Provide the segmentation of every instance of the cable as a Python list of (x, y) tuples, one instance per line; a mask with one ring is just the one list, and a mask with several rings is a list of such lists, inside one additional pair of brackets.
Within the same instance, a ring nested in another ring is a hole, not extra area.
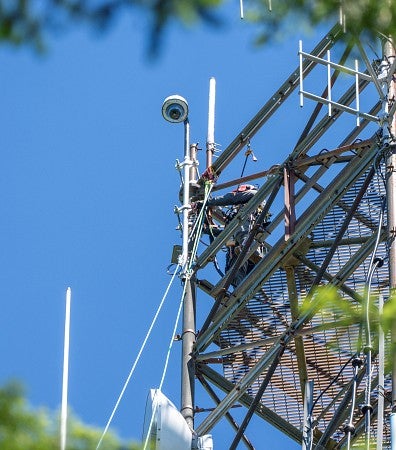
[(349, 421), (347, 425), (345, 426), (344, 431), (347, 435), (347, 450), (350, 450), (351, 440), (352, 435), (355, 431), (355, 428), (353, 424), (353, 419), (356, 399), (358, 371), (362, 364), (362, 360), (356, 356), (352, 362), (353, 368), (353, 385), (352, 394), (351, 398), (352, 398)]
[[(248, 158), (253, 153), (251, 149), (250, 140), (248, 137), (247, 149), (245, 153), (245, 159), (241, 173), (240, 178), (242, 178), (245, 170)], [(256, 158), (255, 161), (257, 160)]]
[[(370, 296), (372, 276), (377, 268), (382, 266), (383, 262), (382, 258), (372, 258), (372, 260), (367, 282), (367, 296), (365, 308), (365, 318), (366, 340), (366, 344), (364, 348), (364, 352), (366, 356), (366, 380), (365, 403), (360, 409), (365, 417), (365, 430), (366, 440), (365, 438), (366, 449), (369, 449), (370, 443), (370, 437), (371, 415), (373, 409), (370, 402), (371, 398), (371, 381), (372, 363), (371, 359), (372, 355), (372, 344), (370, 324)], [(376, 254), (373, 251), (373, 256)]]
[(225, 274), (222, 272), (219, 266), (217, 259), (217, 257), (214, 257), (213, 262), (213, 266), (214, 264), (215, 269), (221, 277), (224, 277)]
[(342, 367), (337, 374), (330, 383), (319, 395), (313, 403), (311, 410), (310, 415), (312, 415), (314, 408), (320, 399), (325, 393), (337, 380), (351, 360), (357, 356), (355, 355), (353, 355)]
[(98, 450), (108, 429), (118, 407), (127, 387), (132, 376), (149, 337), (163, 305), (171, 286), (178, 271), (177, 269), (176, 269), (168, 285), (153, 319), (145, 338), (136, 358), (130, 371), (128, 376), (115, 405), (109, 419), (103, 432), (97, 445), (96, 450)]
[(365, 440), (366, 448), (369, 449), (370, 441), (370, 425), (371, 413), (373, 409), (370, 402), (371, 398), (371, 383), (372, 361), (371, 363), (372, 351), (371, 327), (370, 320), (370, 298), (372, 278), (376, 269), (382, 267), (384, 262), (382, 258), (376, 257), (377, 252), (380, 240), (386, 199), (384, 197), (381, 207), (378, 227), (377, 236), (370, 261), (367, 279), (366, 282), (366, 298), (364, 314), (365, 336), (365, 341), (364, 352), (366, 356), (366, 380), (365, 403), (361, 408), (362, 412), (365, 417), (365, 430), (366, 438)]
[(371, 286), (372, 277), (376, 268), (382, 267), (383, 263), (383, 259), (375, 256), (377, 252), (379, 245), (381, 236), (381, 232), (383, 224), (384, 211), (385, 209), (386, 199), (384, 196), (381, 207), (376, 239), (374, 247), (369, 264), (368, 275), (366, 282), (366, 298), (365, 313), (366, 335), (366, 345), (371, 348), (371, 335), (370, 326), (369, 309), (370, 301), (369, 301)]

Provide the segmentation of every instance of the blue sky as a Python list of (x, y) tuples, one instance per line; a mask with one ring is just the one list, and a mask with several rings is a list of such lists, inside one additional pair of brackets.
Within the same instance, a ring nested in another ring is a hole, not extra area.
[[(15, 378), (24, 381), (30, 404), (57, 410), (61, 400), (64, 304), (66, 287), (72, 288), (69, 401), (71, 409), (86, 423), (104, 428), (170, 278), (166, 271), (174, 244), (181, 243), (173, 208), (178, 202), (179, 176), (174, 167), (176, 158), (183, 158), (183, 126), (166, 123), (160, 114), (164, 97), (176, 93), (184, 96), (190, 104), (191, 138), (205, 149), (209, 79), (215, 76), (217, 85), (215, 141), (224, 149), (297, 65), (299, 32), (279, 43), (257, 49), (252, 46), (253, 34), (249, 24), (239, 19), (239, 2), (228, 3), (226, 13), (230, 20), (228, 27), (214, 29), (203, 26), (187, 30), (175, 24), (165, 35), (161, 53), (155, 61), (146, 58), (147, 21), (144, 15), (120, 17), (107, 34), (100, 36), (86, 28), (74, 28), (67, 33), (49, 38), (49, 52), (44, 56), (38, 56), (28, 49), (0, 48), (0, 116), (1, 120), (0, 185), (0, 286), (2, 303), (0, 352), (1, 358), (0, 383)], [(149, 389), (159, 384), (167, 348), (181, 293), (180, 281), (176, 281), (153, 334), (113, 420), (112, 427), (124, 438), (140, 439), (146, 398)], [(263, 170), (287, 157), (287, 145), (278, 145), (288, 140), (275, 122), (273, 130), (254, 151), (259, 157), (255, 171)], [(246, 433), (258, 449), (275, 444), (278, 450), (300, 448), (264, 422), (254, 421)], [(180, 345), (175, 343), (163, 392), (179, 405)], [(227, 423), (214, 430), (215, 449), (228, 449), (230, 429)], [(211, 407), (210, 399), (201, 397), (196, 403), (201, 407)], [(200, 162), (203, 168), (205, 157), (203, 151)], [(308, 38), (308, 47), (317, 40)], [(300, 112), (297, 99), (294, 108)]]

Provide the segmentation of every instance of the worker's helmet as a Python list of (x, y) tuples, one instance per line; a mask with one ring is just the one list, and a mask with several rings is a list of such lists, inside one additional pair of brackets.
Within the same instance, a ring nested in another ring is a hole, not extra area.
[(241, 184), (243, 185), (239, 185), (233, 192), (244, 192), (250, 190), (257, 190), (257, 187), (253, 185), (247, 184)]

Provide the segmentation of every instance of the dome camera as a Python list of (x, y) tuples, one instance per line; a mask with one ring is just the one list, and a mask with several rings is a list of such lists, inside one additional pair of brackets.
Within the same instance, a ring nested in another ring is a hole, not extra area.
[(188, 104), (186, 100), (182, 97), (178, 95), (174, 95), (167, 97), (164, 101), (162, 108), (162, 114), (165, 120), (174, 123), (178, 123), (183, 122), (187, 119), (188, 115)]

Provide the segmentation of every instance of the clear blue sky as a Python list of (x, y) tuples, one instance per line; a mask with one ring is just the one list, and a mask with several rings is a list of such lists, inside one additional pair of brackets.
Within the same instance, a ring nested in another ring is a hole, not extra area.
[[(166, 271), (174, 243), (180, 243), (173, 207), (178, 203), (179, 178), (174, 166), (176, 158), (183, 157), (183, 127), (166, 123), (160, 115), (164, 97), (177, 93), (188, 99), (190, 107), (191, 139), (205, 147), (209, 80), (213, 75), (217, 83), (216, 114), (216, 140), (224, 149), (298, 63), (297, 55), (299, 32), (280, 43), (254, 50), (252, 32), (248, 24), (240, 20), (238, 1), (227, 5), (229, 27), (215, 29), (201, 26), (188, 31), (175, 25), (165, 34), (161, 55), (150, 63), (145, 56), (147, 22), (144, 16), (125, 16), (116, 21), (110, 32), (100, 37), (89, 29), (74, 28), (64, 35), (49, 38), (50, 49), (46, 56), (39, 57), (27, 49), (0, 48), (0, 238), (1, 354), (0, 383), (16, 377), (25, 383), (30, 404), (55, 410), (60, 406), (63, 347), (64, 298), (67, 286), (72, 287), (72, 311), (69, 396), (70, 407), (85, 423), (104, 428), (170, 278)], [(146, 398), (149, 389), (159, 384), (166, 351), (181, 292), (180, 282), (176, 282), (156, 328), (111, 425), (124, 438), (140, 439)], [(259, 450), (277, 445), (277, 450), (287, 450), (300, 447), (261, 421), (246, 432)], [(277, 125), (261, 149), (253, 148), (260, 156), (256, 169), (263, 170), (287, 157), (286, 149), (279, 145), (280, 131)], [(175, 344), (164, 392), (179, 406), (180, 344)], [(226, 450), (225, 437), (232, 434), (227, 423), (214, 432), (216, 449)], [(196, 401), (200, 407), (212, 407), (209, 398)]]

